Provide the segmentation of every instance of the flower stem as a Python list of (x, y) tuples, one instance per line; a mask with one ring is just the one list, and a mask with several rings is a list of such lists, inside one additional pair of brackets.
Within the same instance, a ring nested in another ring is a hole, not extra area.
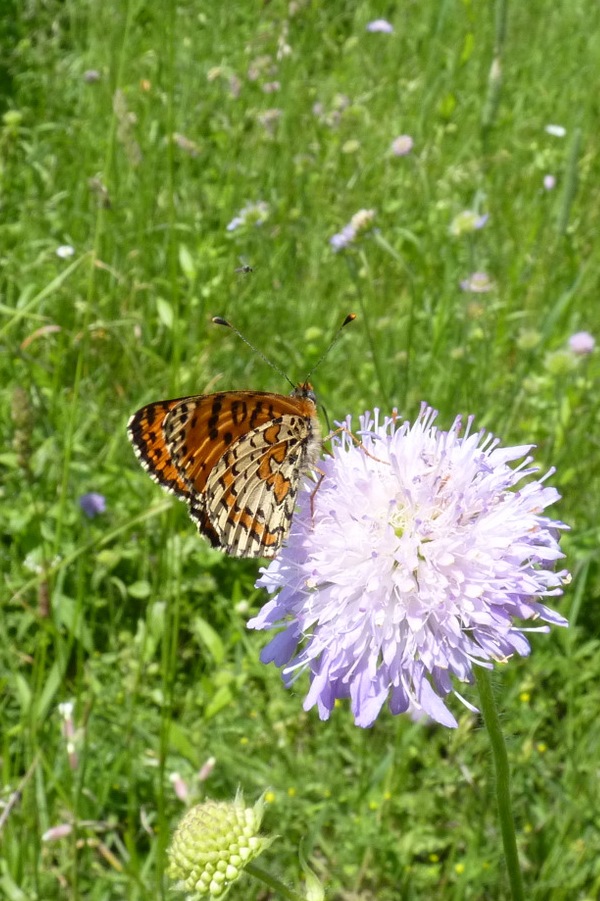
[(246, 864), (244, 868), (245, 872), (251, 875), (265, 884), (277, 893), (278, 896), (291, 901), (306, 901), (305, 897), (287, 886), (281, 881), (264, 870), (253, 862)]
[(474, 667), (478, 687), (483, 717), (490, 739), (495, 770), (496, 792), (505, 858), (513, 901), (524, 901), (522, 877), (518, 856), (510, 790), (510, 773), (507, 752), (493, 695), (488, 671), (481, 667)]

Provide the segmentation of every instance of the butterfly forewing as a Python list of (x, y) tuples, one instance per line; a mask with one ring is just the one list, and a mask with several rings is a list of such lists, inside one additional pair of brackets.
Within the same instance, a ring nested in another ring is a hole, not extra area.
[(316, 461), (320, 447), (320, 435), (311, 386), (299, 386), (291, 397), (264, 392), (236, 391), (187, 397), (150, 404), (134, 414), (129, 423), (129, 436), (142, 464), (156, 481), (188, 502), (190, 515), (211, 544), (235, 556), (273, 556), (287, 535), (302, 474)]

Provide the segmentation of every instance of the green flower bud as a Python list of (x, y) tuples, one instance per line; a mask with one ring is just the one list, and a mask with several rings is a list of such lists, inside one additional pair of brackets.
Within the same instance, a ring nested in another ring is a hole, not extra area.
[(176, 888), (193, 893), (187, 897), (193, 899), (205, 896), (224, 897), (232, 883), (238, 879), (246, 865), (270, 845), (273, 838), (258, 835), (264, 808), (262, 797), (253, 808), (246, 808), (240, 793), (233, 802), (208, 800), (190, 809), (176, 828), (169, 851), (169, 866), (167, 872), (170, 878), (177, 880)]

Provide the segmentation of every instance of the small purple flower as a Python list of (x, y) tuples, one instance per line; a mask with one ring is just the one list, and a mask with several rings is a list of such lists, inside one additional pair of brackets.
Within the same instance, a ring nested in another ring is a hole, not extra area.
[(375, 215), (375, 210), (371, 209), (360, 209), (351, 218), (341, 231), (331, 237), (329, 243), (335, 253), (347, 248), (355, 243), (360, 236), (371, 230)]
[(106, 509), (106, 500), (104, 496), (96, 492), (90, 492), (83, 495), (79, 498), (80, 507), (88, 518), (93, 518), (100, 514), (104, 513)]
[(346, 248), (351, 244), (352, 244), (356, 236), (356, 230), (351, 224), (347, 224), (340, 232), (335, 234), (331, 237), (329, 242), (334, 252), (338, 252)]
[(97, 70), (93, 69), (88, 69), (83, 74), (83, 78), (86, 83), (91, 84), (95, 83), (99, 81), (101, 77), (101, 73)]
[(414, 146), (414, 142), (412, 137), (408, 135), (401, 135), (394, 139), (391, 146), (392, 151), (395, 156), (404, 156), (409, 154), (412, 150)]
[(393, 25), (388, 21), (384, 19), (377, 19), (368, 23), (366, 27), (366, 31), (373, 33), (393, 33), (394, 29)]
[(460, 286), (464, 291), (474, 293), (485, 293), (490, 291), (495, 287), (494, 283), (486, 273), (482, 272), (473, 272), (468, 278), (461, 281)]
[(556, 184), (556, 179), (554, 175), (550, 174), (546, 174), (544, 177), (543, 182), (544, 189), (547, 191), (553, 190)]
[(595, 339), (588, 331), (582, 331), (574, 334), (570, 337), (568, 342), (570, 350), (577, 355), (586, 355), (591, 353), (595, 347)]
[(555, 570), (561, 554), (557, 537), (565, 525), (542, 512), (559, 499), (558, 491), (544, 484), (553, 470), (538, 479), (529, 452), (532, 446), (501, 447), (499, 440), (482, 430), (471, 434), (472, 418), (465, 425), (458, 416), (448, 432), (435, 427), (436, 412), (424, 404), (414, 424), (403, 420), (395, 413), (383, 419), (377, 410), (360, 417), (359, 447), (351, 431), (351, 417), (333, 440), (332, 454), (319, 462), (319, 479), (307, 480), (299, 495), (288, 543), (263, 572), (257, 584), (274, 595), (247, 625), (255, 629), (278, 629), (260, 659), (283, 667), (283, 679), (289, 686), (302, 671), (309, 671), (311, 682), (304, 709), (317, 705), (321, 719), (328, 719), (338, 698), (349, 698), (356, 725), (370, 727), (387, 701), (393, 714), (419, 710), (450, 728), (458, 724), (444, 701), (455, 690), (451, 678), (471, 683), (475, 664), (490, 669), (494, 662), (531, 652), (525, 632), (548, 631), (548, 626), (521, 626), (520, 621), (536, 620), (565, 627), (566, 620), (544, 604), (546, 598), (559, 596), (568, 580), (567, 570)]

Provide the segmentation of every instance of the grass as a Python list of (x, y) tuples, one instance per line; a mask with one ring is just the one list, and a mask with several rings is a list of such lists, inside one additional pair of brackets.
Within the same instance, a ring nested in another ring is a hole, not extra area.
[[(253, 4), (12, 2), (0, 14), (0, 417), (5, 437), (1, 465), (0, 751), (3, 809), (0, 891), (6, 899), (166, 899), (165, 847), (183, 809), (168, 776), (180, 772), (195, 797), (231, 798), (240, 785), (249, 801), (270, 790), (264, 828), (281, 836), (260, 863), (300, 887), (299, 845), (332, 899), (507, 899), (487, 737), (478, 719), (454, 702), (459, 728), (453, 731), (383, 714), (370, 731), (357, 730), (344, 706), (326, 723), (300, 709), (306, 683), (286, 692), (275, 669), (258, 663), (265, 637), (245, 630), (245, 621), (262, 603), (255, 562), (226, 559), (199, 539), (182, 506), (163, 495), (136, 463), (124, 431), (129, 414), (151, 399), (236, 387), (286, 391), (284, 381), (235, 337), (209, 324), (214, 313), (228, 317), (295, 381), (305, 377), (350, 309), (359, 317), (311, 378), (331, 420), (378, 405), (412, 418), (424, 398), (439, 410), (443, 428), (461, 411), (511, 444), (537, 444), (536, 459), (564, 496), (557, 514), (573, 528), (563, 541), (574, 582), (560, 604), (570, 630), (532, 637), (533, 655), (496, 669), (496, 689), (509, 749), (520, 854), (529, 899), (592, 899), (600, 894), (599, 749), (598, 545), (600, 448), (597, 352), (578, 359), (564, 352), (570, 335), (584, 329), (599, 337), (597, 199), (599, 168), (595, 82), (600, 41), (590, 0), (558, 5), (453, 2)], [(350, 252), (333, 254), (328, 241), (361, 208), (375, 209), (377, 232)], [(227, 225), (247, 202), (268, 203), (267, 221), (227, 232)], [(449, 224), (465, 208), (490, 215), (484, 228), (452, 237)], [(68, 756), (58, 704), (73, 699), (77, 762)], [(495, 287), (487, 294), (466, 294), (458, 284), (475, 271), (487, 272)], [(91, 490), (106, 496), (106, 512), (88, 521), (77, 499)], [(366, 33), (366, 23), (384, 14), (394, 22), (394, 35)], [(415, 139), (412, 154), (395, 158), (389, 146), (400, 133)], [(249, 878), (232, 889), (231, 898), (265, 898)], [(76, 827), (61, 840), (43, 841), (45, 831), (64, 822)], [(199, 782), (198, 770), (210, 756), (217, 760), (210, 778)], [(550, 122), (567, 128), (562, 139), (544, 131)], [(68, 260), (55, 254), (60, 244), (75, 248)], [(547, 173), (557, 177), (554, 191), (542, 188)], [(495, 55), (502, 78), (488, 80)], [(243, 257), (254, 272), (235, 273)]]

